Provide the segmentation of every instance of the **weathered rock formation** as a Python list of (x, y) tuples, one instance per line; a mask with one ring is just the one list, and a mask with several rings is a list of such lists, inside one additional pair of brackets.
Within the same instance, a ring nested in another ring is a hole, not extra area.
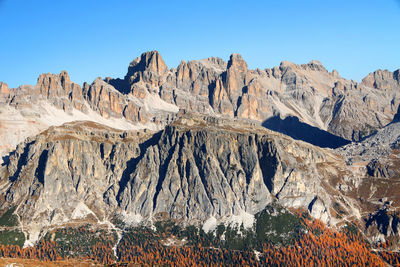
[[(332, 224), (337, 221), (328, 208), (337, 196), (331, 196), (333, 185), (329, 185), (329, 177), (338, 177), (337, 162), (344, 162), (328, 151), (265, 129), (254, 124), (197, 115), (185, 115), (161, 132), (137, 131), (120, 131), (90, 122), (77, 122), (50, 128), (36, 137), (28, 139), (11, 154), (8, 163), (1, 168), (0, 205), (3, 211), (17, 206), (16, 211), (25, 230), (38, 225), (42, 227), (79, 219), (99, 221), (109, 220), (118, 213), (148, 221), (169, 218), (180, 220), (185, 224), (199, 224), (212, 217), (222, 221), (244, 213), (252, 215), (260, 211), (274, 199), (287, 207), (308, 208), (317, 216)], [(331, 162), (333, 170), (319, 168)]]
[(2, 82), (0, 82), (0, 94), (1, 94), (5, 95), (9, 93), (8, 86), (6, 83)]
[[(328, 72), (320, 62), (316, 61), (301, 65), (285, 61), (275, 68), (250, 70), (240, 55), (234, 53), (227, 63), (218, 58), (181, 62), (177, 68), (169, 69), (157, 51), (146, 52), (130, 63), (127, 74), (123, 79), (99, 78), (92, 83), (81, 86), (71, 81), (67, 72), (40, 75), (36, 86), (27, 85), (9, 89), (5, 83), (0, 83), (0, 180), (0, 206), (2, 211), (16, 206), (21, 225), (26, 229), (40, 228), (73, 220), (107, 221), (114, 216), (127, 216), (136, 221), (150, 222), (162, 218), (172, 218), (188, 224), (199, 224), (212, 217), (222, 222), (233, 216), (253, 215), (274, 200), (287, 207), (308, 209), (313, 216), (333, 225), (340, 225), (347, 221), (355, 221), (361, 228), (366, 227), (367, 218), (383, 208), (381, 199), (388, 197), (392, 202), (384, 206), (397, 213), (399, 205), (399, 133), (396, 114), (399, 104), (399, 70), (392, 72), (379, 70), (370, 74), (360, 83), (343, 79), (336, 71)], [(359, 143), (353, 143), (335, 151), (321, 147), (335, 148), (364, 138), (377, 131), (376, 134)], [(204, 115), (187, 114), (175, 121), (177, 117), (189, 111)], [(268, 130), (261, 126), (282, 132), (286, 135)], [(91, 122), (72, 122), (84, 119)]]
[[(363, 229), (369, 229), (368, 218), (383, 206), (379, 200), (387, 197), (392, 200), (390, 210), (398, 211), (398, 178), (370, 177), (366, 171), (366, 164), (355, 163), (348, 166), (342, 157), (329, 149), (323, 149), (266, 129), (256, 124), (240, 119), (227, 119), (191, 114), (186, 114), (160, 132), (116, 130), (93, 122), (72, 122), (59, 127), (53, 127), (19, 145), (0, 169), (0, 205), (3, 212), (15, 206), (24, 230), (33, 233), (54, 225), (58, 225), (71, 221), (97, 222), (108, 221), (117, 216), (127, 221), (147, 224), (158, 220), (171, 218), (186, 224), (201, 224), (211, 218), (223, 223), (233, 217), (251, 216), (260, 211), (274, 200), (286, 207), (308, 209), (311, 215), (333, 225), (339, 226), (348, 221), (353, 221)], [(368, 230), (374, 239), (383, 233)]]
[[(82, 87), (71, 81), (67, 72), (63, 70), (59, 75), (51, 74), (41, 74), (35, 87), (27, 85), (14, 89), (8, 89), (6, 84), (1, 83), (1, 98), (3, 103), (0, 114), (0, 121), (12, 116), (17, 118), (24, 127), (14, 126), (19, 133), (12, 138), (19, 142), (53, 125), (60, 125), (42, 114), (54, 114), (49, 105), (63, 111), (66, 116), (73, 115), (82, 119), (92, 120), (116, 127), (116, 123), (109, 123), (105, 120), (119, 120), (119, 129), (128, 129), (138, 125), (142, 127), (161, 128), (173, 120), (180, 109), (211, 115), (218, 115), (250, 119), (274, 130), (279, 130), (281, 122), (290, 117), (294, 118), (301, 124), (306, 124), (344, 139), (355, 141), (369, 135), (392, 121), (399, 105), (399, 71), (392, 72), (379, 70), (367, 76), (361, 84), (341, 78), (337, 71), (328, 72), (320, 62), (314, 60), (307, 64), (299, 65), (289, 62), (282, 62), (277, 68), (249, 70), (246, 63), (239, 54), (233, 54), (227, 63), (219, 58), (212, 58), (183, 62), (176, 68), (168, 69), (160, 54), (156, 51), (144, 53), (130, 63), (125, 79), (98, 78), (92, 84), (84, 83)], [(297, 131), (300, 125), (292, 125), (291, 128), (285, 128), (283, 132), (297, 139), (305, 140)], [(311, 143), (320, 144), (325, 138), (326, 134), (316, 131)], [(3, 129), (0, 133), (1, 140), (9, 139)], [(8, 151), (15, 146), (15, 142), (11, 142)], [(28, 124), (32, 130), (24, 131)], [(0, 143), (0, 147), (9, 147), (5, 144)], [(60, 113), (57, 117), (66, 117)], [(0, 154), (5, 154), (1, 149)], [(10, 128), (6, 126), (8, 133)]]
[(159, 53), (154, 51), (145, 53), (130, 64), (127, 74), (123, 80), (108, 80), (110, 84), (114, 85), (119, 91), (128, 93), (143, 99), (148, 93), (158, 94), (162, 99), (183, 109), (209, 114), (219, 114), (229, 117), (246, 118), (260, 122), (264, 122), (273, 117), (279, 117), (283, 119), (288, 116), (295, 116), (302, 122), (329, 132), (348, 140), (359, 140), (389, 123), (393, 118), (399, 104), (399, 91), (398, 72), (378, 71), (366, 77), (361, 84), (343, 79), (336, 71), (329, 73), (320, 62), (314, 60), (307, 64), (297, 65), (290, 62), (282, 62), (280, 66), (263, 70), (249, 70), (246, 63), (239, 54), (233, 54), (227, 64), (218, 58), (211, 58), (198, 61), (181, 62), (177, 69), (168, 70)]

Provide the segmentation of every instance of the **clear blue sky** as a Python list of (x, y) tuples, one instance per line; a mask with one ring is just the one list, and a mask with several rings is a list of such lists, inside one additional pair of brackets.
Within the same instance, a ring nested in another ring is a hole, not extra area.
[(299, 64), (315, 59), (320, 60), (328, 70), (337, 69), (343, 77), (359, 81), (370, 72), (380, 68), (392, 70), (400, 68), (400, 0), (326, 1), (293, 1), (243, 0), (161, 1), (42, 0), (0, 0), (0, 80), (8, 83), (11, 88), (23, 84), (35, 84), (39, 74), (46, 72), (58, 73), (64, 69), (68, 71), (72, 80), (81, 84), (85, 81), (91, 82), (97, 77), (123, 77), (126, 73), (129, 62), (145, 51), (158, 50), (169, 67), (176, 67), (181, 60), (189, 60), (217, 56), (227, 61), (231, 53), (241, 53), (251, 69), (273, 67), (285, 59)]

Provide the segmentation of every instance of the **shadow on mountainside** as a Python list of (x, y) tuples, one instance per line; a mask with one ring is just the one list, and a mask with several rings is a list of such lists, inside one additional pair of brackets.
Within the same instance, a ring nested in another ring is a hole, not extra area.
[(126, 167), (122, 174), (121, 178), (119, 182), (119, 190), (117, 194), (117, 200), (120, 204), (122, 199), (122, 194), (131, 178), (131, 176), (134, 172), (136, 170), (137, 166), (140, 161), (144, 156), (148, 148), (157, 144), (159, 141), (161, 137), (163, 132), (161, 131), (160, 131), (156, 133), (149, 139), (140, 144), (139, 143), (140, 153), (137, 157), (134, 157), (127, 160)]
[(397, 111), (392, 120), (388, 125), (394, 123), (400, 122), (400, 106), (399, 104)]
[(113, 86), (116, 90), (123, 94), (127, 94), (130, 93), (130, 87), (128, 81), (124, 79), (116, 78), (118, 79), (106, 78), (104, 81), (109, 84)]
[(282, 133), (291, 137), (297, 140), (301, 140), (320, 147), (325, 147), (334, 149), (345, 145), (351, 142), (338, 136), (332, 134), (328, 132), (315, 127), (309, 125), (300, 121), (297, 117), (293, 116), (289, 116), (282, 120), (279, 116), (275, 116), (268, 119), (261, 124), (266, 128)]
[[(399, 124), (400, 122), (400, 106), (399, 104), (397, 111), (392, 120), (392, 121), (380, 128), (381, 129), (383, 129), (393, 124)], [(359, 142), (361, 142), (377, 134), (379, 129), (375, 131), (359, 140)]]

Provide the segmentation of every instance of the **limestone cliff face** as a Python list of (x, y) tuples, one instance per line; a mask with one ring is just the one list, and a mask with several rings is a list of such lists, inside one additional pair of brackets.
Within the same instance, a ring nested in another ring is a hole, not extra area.
[(163, 76), (163, 75), (168, 69), (161, 56), (157, 51), (152, 51), (144, 53), (138, 58), (132, 61), (129, 66), (128, 72), (124, 78), (131, 84), (138, 82), (142, 82), (149, 83), (154, 86), (158, 86), (161, 84), (159, 78)]
[[(250, 70), (241, 55), (233, 54), (227, 63), (219, 58), (210, 58), (185, 62), (181, 62), (177, 68), (168, 69), (160, 54), (156, 51), (144, 53), (130, 63), (127, 73), (123, 79), (99, 78), (92, 83), (84, 83), (82, 87), (71, 81), (67, 72), (63, 71), (59, 74), (42, 74), (38, 79), (36, 86), (25, 85), (15, 89), (8, 89), (5, 83), (1, 84), (0, 99), (3, 104), (0, 108), (0, 122), (12, 116), (17, 118), (26, 126), (11, 130), (18, 133), (13, 139), (11, 149), (17, 143), (47, 127), (58, 124), (47, 118), (46, 113), (55, 113), (49, 110), (49, 105), (64, 112), (56, 117), (62, 117), (79, 114), (79, 117), (103, 123), (103, 119), (110, 120), (119, 120), (124, 125), (116, 128), (129, 129), (136, 125), (143, 127), (161, 128), (173, 120), (179, 110), (193, 111), (209, 115), (220, 115), (230, 118), (243, 118), (252, 120), (275, 130), (287, 118), (297, 118), (299, 123), (311, 126), (348, 140), (357, 141), (381, 128), (392, 121), (400, 102), (399, 70), (392, 72), (379, 70), (369, 75), (360, 83), (343, 79), (336, 71), (328, 72), (320, 62), (314, 60), (306, 64), (299, 65), (284, 61), (279, 66), (263, 70)], [(296, 138), (297, 126), (282, 131)], [(0, 130), (0, 140), (10, 139), (6, 130)], [(6, 143), (0, 142), (0, 147), (9, 147)], [(0, 154), (4, 154), (4, 149), (0, 149)], [(7, 130), (13, 128), (6, 125)], [(36, 129), (25, 130), (27, 127)]]
[[(24, 86), (12, 91), (9, 99), (8, 104), (16, 108), (34, 105), (40, 105), (40, 101), (45, 101), (68, 114), (76, 110), (88, 115), (92, 110), (106, 119), (113, 118), (123, 118), (132, 123), (145, 123), (154, 118), (154, 115), (148, 114), (144, 103), (128, 97), (98, 77), (92, 84), (83, 83), (83, 87), (70, 81), (69, 75), (66, 71), (62, 71), (59, 75), (53, 74), (41, 74), (35, 87), (29, 86)], [(169, 115), (170, 111), (166, 110), (163, 115), (158, 115), (159, 119), (166, 119)]]
[(3, 94), (4, 95), (9, 93), (8, 86), (6, 83), (2, 82), (0, 82), (0, 94)]
[[(374, 165), (357, 159), (359, 151), (374, 159), (372, 152), (362, 151), (363, 143), (357, 146), (350, 145), (339, 150), (323, 149), (264, 128), (247, 120), (221, 118), (187, 113), (158, 133), (148, 130), (132, 131), (122, 131), (91, 122), (71, 122), (59, 127), (52, 127), (40, 134), (21, 143), (0, 168), (0, 213), (16, 206), (22, 228), (29, 232), (74, 221), (96, 223), (109, 221), (116, 216), (130, 222), (149, 224), (171, 218), (186, 224), (201, 225), (210, 218), (225, 222), (236, 216), (251, 216), (264, 209), (267, 204), (276, 201), (286, 207), (307, 209), (313, 217), (318, 218), (332, 226), (339, 226), (348, 221), (354, 222), (372, 238), (382, 235), (379, 227), (374, 230), (373, 225), (381, 225), (374, 212), (382, 210), (398, 213), (397, 149), (392, 145), (398, 131), (398, 125), (394, 124), (380, 132), (378, 136), (364, 141), (370, 143), (377, 139), (383, 140), (382, 135), (386, 132), (392, 134), (387, 139), (390, 158), (388, 168), (380, 161)], [(389, 234), (397, 236), (397, 231)]]
[[(34, 138), (26, 140), (10, 157), (7, 167), (3, 170), (2, 189), (8, 191), (2, 191), (2, 209), (19, 204), (18, 211), (21, 215), (22, 224), (30, 224), (35, 221), (43, 225), (62, 223), (66, 220), (74, 219), (74, 213), (80, 212), (75, 209), (83, 204), (89, 206), (96, 218), (103, 219), (106, 215), (107, 210), (102, 202), (104, 193), (110, 188), (121, 175), (126, 164), (126, 159), (135, 154), (139, 142), (131, 142), (127, 140), (141, 139), (141, 133), (129, 134), (88, 122), (86, 123), (72, 123), (59, 128), (51, 128)], [(114, 202), (108, 205), (116, 205)]]
[(387, 70), (378, 70), (372, 73), (371, 73), (362, 80), (362, 84), (363, 84), (372, 88), (374, 88), (382, 90), (390, 90), (399, 86), (400, 84), (399, 74), (399, 70), (394, 71), (396, 72), (391, 72)]
[[(76, 220), (103, 221), (111, 218), (116, 214), (126, 214), (148, 221), (169, 218), (181, 220), (186, 224), (199, 224), (212, 217), (222, 220), (244, 213), (254, 214), (260, 211), (274, 199), (286, 206), (309, 208), (325, 221), (333, 223), (334, 219), (327, 208), (332, 199), (322, 182), (330, 171), (318, 169), (317, 165), (340, 160), (327, 151), (268, 130), (254, 124), (197, 115), (186, 115), (160, 132), (154, 133), (148, 131), (130, 132), (119, 131), (90, 122), (77, 122), (50, 129), (20, 145), (1, 169), (1, 206), (4, 211), (16, 205), (22, 225), (27, 229), (33, 225), (46, 226)], [(317, 206), (312, 207), (316, 197), (320, 199)]]
[(39, 76), (36, 86), (38, 93), (43, 96), (51, 102), (56, 107), (65, 111), (70, 111), (75, 108), (84, 112), (87, 112), (87, 109), (84, 103), (85, 101), (83, 97), (82, 90), (81, 86), (75, 83), (71, 82), (68, 74), (66, 71), (62, 71), (59, 75), (51, 74), (43, 74)]
[[(133, 95), (144, 98), (148, 93), (155, 93), (168, 103), (174, 104), (182, 109), (209, 114), (219, 114), (229, 117), (246, 118), (260, 122), (264, 122), (274, 117), (279, 117), (283, 119), (288, 116), (295, 116), (302, 122), (329, 132), (348, 140), (359, 140), (387, 124), (392, 120), (399, 104), (399, 87), (398, 71), (392, 72), (379, 70), (367, 76), (361, 84), (341, 78), (337, 71), (328, 72), (321, 62), (313, 60), (307, 64), (299, 65), (289, 62), (282, 62), (279, 67), (262, 70), (249, 70), (246, 63), (239, 54), (233, 54), (227, 64), (217, 57), (198, 61), (181, 62), (177, 69), (167, 69), (158, 52), (154, 51), (145, 53), (131, 63), (124, 80), (125, 86)], [(126, 90), (116, 80), (109, 80), (120, 91)]]

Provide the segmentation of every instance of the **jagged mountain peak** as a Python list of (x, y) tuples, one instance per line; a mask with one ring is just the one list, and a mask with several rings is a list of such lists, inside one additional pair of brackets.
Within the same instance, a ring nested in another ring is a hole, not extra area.
[(290, 61), (287, 61), (285, 60), (280, 62), (280, 66), (278, 67), (283, 68), (293, 66), (297, 66), (296, 64)]
[(311, 60), (307, 65), (311, 70), (318, 71), (328, 72), (324, 66), (320, 61), (316, 60)]
[(0, 94), (7, 94), (9, 93), (8, 84), (4, 82), (1, 82), (0, 80)]
[(138, 72), (143, 72), (147, 71), (152, 72), (158, 75), (162, 75), (168, 68), (162, 58), (160, 53), (157, 51), (151, 51), (143, 53), (140, 57), (139, 57), (134, 60), (129, 64), (128, 71), (125, 78), (129, 78), (133, 76)]
[[(359, 140), (391, 122), (400, 102), (397, 79), (392, 77), (372, 78), (372, 85), (366, 82), (358, 84), (340, 77), (335, 71), (329, 74), (320, 62), (312, 61), (307, 64), (299, 65), (283, 61), (280, 66), (264, 70), (249, 70), (247, 64), (239, 54), (232, 54), (227, 63), (219, 58), (211, 58), (181, 62), (177, 68), (169, 70), (158, 51), (150, 51), (143, 54), (130, 63), (127, 74), (124, 79), (107, 78), (103, 80), (97, 79), (91, 84), (84, 83), (83, 88), (72, 82), (66, 72), (58, 74), (41, 74), (35, 87), (24, 86), (2, 96), (8, 110), (4, 115), (14, 112), (21, 113), (24, 121), (31, 121), (33, 116), (25, 114), (35, 114), (33, 121), (41, 122), (36, 125), (42, 125), (41, 112), (33, 111), (35, 105), (43, 101), (67, 113), (81, 112), (85, 114), (85, 119), (97, 116), (110, 120), (124, 120), (123, 125), (136, 124), (144, 125), (148, 122), (161, 127), (172, 120), (179, 108), (205, 114), (248, 119), (267, 125), (271, 118), (285, 118), (289, 116), (295, 118), (300, 122), (347, 140)], [(375, 84), (383, 84), (387, 92), (383, 94), (374, 90)], [(294, 136), (295, 131), (291, 134), (289, 130), (284, 133)], [(392, 76), (397, 77), (399, 72), (394, 72)]]
[(384, 90), (390, 90), (394, 88), (400, 89), (400, 78), (399, 73), (400, 69), (396, 70), (393, 72), (386, 70), (385, 70), (380, 69), (370, 73), (364, 78), (363, 79), (361, 83), (366, 86), (377, 89)]
[(233, 68), (238, 71), (242, 72), (246, 72), (248, 68), (247, 64), (240, 54), (236, 53), (235, 53), (231, 55), (229, 60), (228, 62), (227, 69), (229, 69)]
[[(69, 75), (67, 71), (64, 70), (59, 73), (61, 74), (56, 74), (48, 73), (42, 74), (38, 77), (36, 86), (39, 87), (43, 86), (48, 87), (54, 87), (54, 85), (60, 84), (62, 87), (62, 83), (71, 83), (71, 81)], [(53, 83), (53, 85), (50, 84)]]

